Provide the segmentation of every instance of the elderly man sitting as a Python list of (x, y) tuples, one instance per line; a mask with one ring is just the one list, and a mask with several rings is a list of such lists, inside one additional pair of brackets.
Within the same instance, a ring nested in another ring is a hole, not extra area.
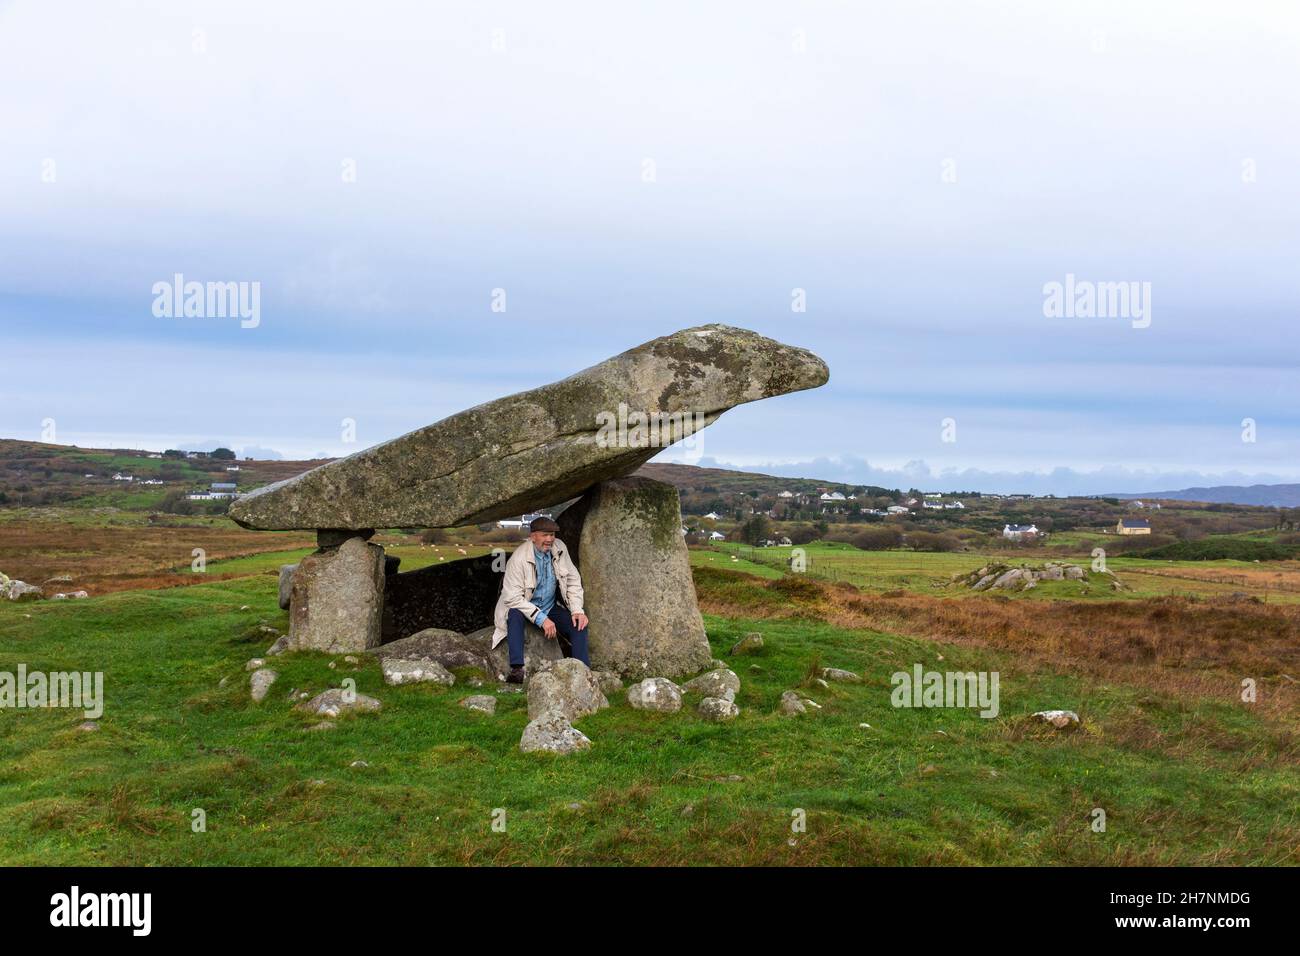
[(567, 547), (556, 536), (559, 527), (551, 518), (540, 517), (531, 522), (529, 538), (518, 547), (507, 561), (501, 592), (495, 610), (495, 629), (491, 640), (494, 649), (504, 637), (508, 641), (510, 669), (508, 683), (524, 682), (524, 631), (526, 621), (530, 621), (542, 629), (547, 639), (556, 639), (558, 633), (563, 635), (571, 652), (565, 656), (575, 657), (590, 666), (587, 635), (588, 619), (583, 610), (583, 592), (579, 572), (570, 558)]

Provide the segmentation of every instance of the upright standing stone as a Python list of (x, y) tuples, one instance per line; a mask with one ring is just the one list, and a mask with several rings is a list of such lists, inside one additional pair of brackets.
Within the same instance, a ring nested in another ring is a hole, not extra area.
[(589, 636), (592, 668), (611, 670), (630, 678), (695, 674), (709, 666), (713, 657), (699, 610), (686, 545), (680, 532), (681, 516), (677, 490), (671, 485), (641, 477), (629, 477), (599, 483), (559, 516), (560, 535), (576, 559), (583, 582), (585, 610), (590, 619)]
[(325, 549), (304, 557), (293, 575), (290, 602), (290, 646), (296, 650), (314, 650), (335, 653), (363, 651), (381, 644), (383, 599), (385, 582), (383, 548), (366, 542), (365, 537), (349, 537), (333, 550)]

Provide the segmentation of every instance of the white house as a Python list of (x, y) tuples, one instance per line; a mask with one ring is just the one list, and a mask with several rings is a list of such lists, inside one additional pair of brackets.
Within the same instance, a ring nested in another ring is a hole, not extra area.
[(717, 531), (712, 531), (709, 536), (709, 539), (717, 541), (725, 540), (725, 535)]
[(1027, 536), (1036, 535), (1040, 533), (1034, 524), (1023, 525), (1021, 524), (1005, 524), (1003, 532), (1003, 537), (1011, 540), (1019, 540)]
[(134, 477), (130, 475), (125, 475), (120, 473), (116, 473), (111, 477), (116, 481), (133, 481)]
[(241, 470), (239, 465), (235, 465), (233, 466), (226, 466), (225, 471), (230, 472), (238, 472)]
[(946, 503), (942, 506), (948, 510), (956, 510), (954, 509), (964, 510), (965, 508), (964, 504), (960, 501), (954, 501), (956, 502)]
[(842, 493), (838, 492), (834, 492), (830, 493), (824, 493), (820, 496), (820, 500), (824, 502), (835, 501), (845, 501), (846, 499)]
[(787, 490), (784, 490), (778, 493), (777, 497), (785, 499), (791, 498), (795, 497), (794, 493)]
[(513, 529), (522, 528), (523, 522), (517, 519), (505, 519), (503, 520), (499, 520), (496, 524), (498, 528), (507, 529)]
[(703, 516), (704, 519), (711, 520), (719, 520), (721, 516), (714, 512), (709, 512)]
[(922, 504), (924, 509), (938, 510), (942, 510), (943, 506), (941, 502), (924, 501)]
[(899, 505), (891, 505), (885, 510), (889, 514), (903, 514), (910, 513), (910, 510), (906, 507)]

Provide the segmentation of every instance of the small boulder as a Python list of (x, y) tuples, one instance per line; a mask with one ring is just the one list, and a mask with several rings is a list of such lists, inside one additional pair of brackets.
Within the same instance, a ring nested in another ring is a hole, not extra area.
[(290, 646), (288, 635), (282, 635), (270, 646), (266, 652), (266, 656), (273, 656), (281, 654), (289, 650)]
[(780, 713), (787, 715), (794, 715), (806, 713), (806, 708), (802, 700), (796, 692), (792, 691), (787, 691), (782, 694), (779, 707)]
[(17, 580), (11, 580), (6, 588), (5, 595), (9, 600), (19, 602), (39, 599), (43, 597), (43, 592), (40, 587)]
[(441, 628), (428, 628), (409, 636), (380, 646), (369, 651), (386, 663), (390, 659), (412, 662), (423, 661), (436, 663), (448, 671), (458, 668), (475, 668), (494, 680), (504, 678), (506, 671), (500, 670), (483, 642), (455, 631)]
[(752, 653), (763, 648), (764, 644), (762, 636), (759, 632), (749, 632), (738, 642), (731, 649), (731, 655), (736, 655)]
[(529, 680), (527, 687), (529, 718), (536, 718), (548, 712), (560, 713), (571, 721), (590, 714), (610, 705), (594, 675), (583, 662), (573, 657), (548, 663)]
[(601, 670), (593, 672), (601, 691), (607, 697), (620, 691), (623, 689), (623, 682), (619, 675), (615, 672), (606, 670)]
[(860, 676), (854, 672), (837, 668), (827, 667), (822, 669), (821, 676), (828, 681), (843, 682), (860, 682)]
[(299, 565), (295, 563), (283, 565), (279, 568), (278, 587), (278, 603), (281, 610), (290, 610), (290, 600), (292, 588), (293, 575)]
[(460, 706), (467, 709), (485, 713), (490, 715), (495, 714), (497, 700), (494, 696), (486, 695), (474, 695), (460, 700)]
[(259, 702), (263, 700), (278, 677), (278, 673), (271, 669), (262, 667), (254, 671), (250, 676), (250, 691), (253, 702)]
[(295, 709), (319, 716), (329, 718), (336, 717), (345, 712), (365, 712), (378, 711), (382, 706), (382, 702), (375, 698), (355, 692), (348, 694), (341, 688), (331, 688), (302, 703), (296, 705)]
[(1064, 729), (1080, 725), (1080, 719), (1076, 712), (1064, 710), (1049, 710), (1035, 713), (1030, 715), (1047, 723), (1058, 729)]
[(393, 658), (386, 658), (381, 661), (385, 683), (394, 686), (411, 683), (428, 682), (449, 686), (455, 684), (455, 676), (441, 664), (435, 661), (421, 660), (405, 660)]
[(560, 754), (566, 754), (590, 748), (592, 742), (582, 732), (573, 727), (563, 714), (548, 712), (531, 721), (524, 729), (519, 746), (521, 751), (526, 753), (539, 751)]
[(255, 671), (265, 666), (265, 660), (261, 658), (253, 658), (246, 662), (245, 669), (248, 671)]
[(629, 704), (636, 709), (651, 710), (663, 712), (675, 712), (680, 710), (682, 702), (681, 689), (668, 678), (654, 677), (645, 679), (629, 687), (627, 697)]
[(739, 714), (739, 707), (730, 699), (709, 696), (702, 699), (697, 709), (700, 716), (708, 720), (721, 721), (733, 719)]
[(723, 667), (707, 672), (696, 677), (682, 685), (683, 692), (700, 694), (705, 697), (721, 698), (728, 701), (733, 701), (740, 688), (740, 682), (738, 676), (728, 668)]

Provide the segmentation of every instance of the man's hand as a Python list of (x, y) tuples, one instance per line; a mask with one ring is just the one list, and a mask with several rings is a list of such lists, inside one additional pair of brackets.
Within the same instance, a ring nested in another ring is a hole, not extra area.
[(543, 619), (542, 629), (545, 637), (552, 640), (556, 638), (557, 631), (556, 626), (552, 620), (548, 617)]
[(589, 621), (588, 617), (583, 612), (578, 612), (573, 615), (573, 621), (576, 628), (582, 630), (587, 628)]

